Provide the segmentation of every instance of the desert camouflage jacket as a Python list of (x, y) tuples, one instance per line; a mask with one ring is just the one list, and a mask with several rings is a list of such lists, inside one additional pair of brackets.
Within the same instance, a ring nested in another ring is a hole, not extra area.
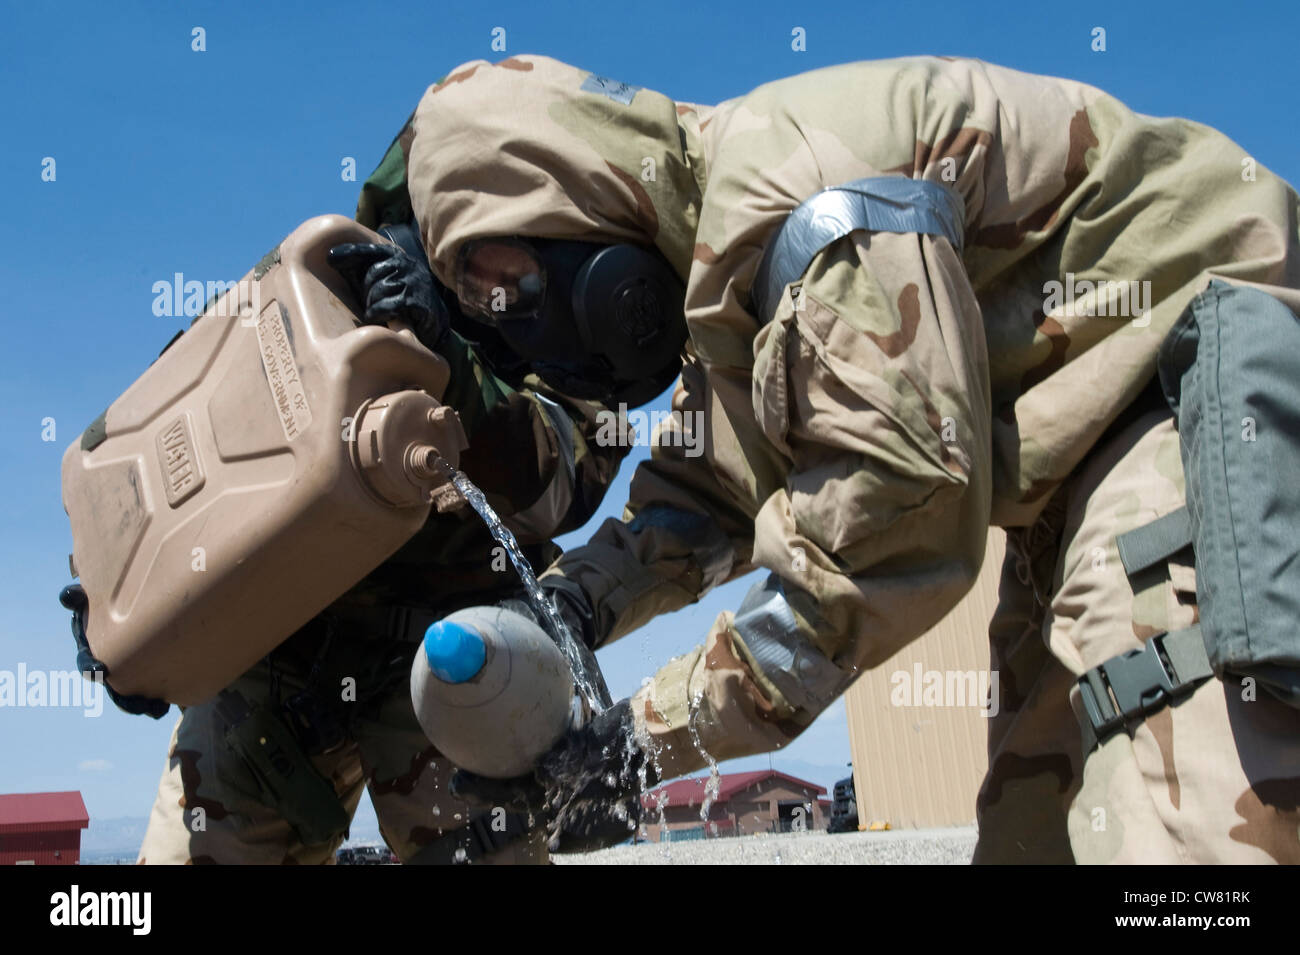
[[(848, 64), (780, 80), (712, 108), (682, 103), (538, 56), (463, 65), (426, 93), (414, 116), (409, 154), (410, 199), (435, 271), (453, 287), (457, 249), (471, 238), (517, 234), (654, 244), (688, 281), (690, 351), (672, 406), (683, 415), (659, 428), (652, 458), (636, 472), (626, 512), (551, 568), (580, 584), (594, 603), (599, 641), (617, 638), (757, 565), (773, 575), (739, 614), (722, 613), (697, 651), (669, 662), (633, 700), (638, 719), (659, 742), (667, 776), (703, 766), (700, 746), (722, 759), (775, 748), (791, 740), (863, 670), (880, 663), (938, 621), (972, 586), (991, 526), (1026, 527), (1107, 429), (1152, 381), (1156, 351), (1171, 324), (1212, 277), (1263, 286), (1300, 312), (1297, 194), (1226, 137), (1193, 121), (1144, 117), (1091, 86), (965, 60), (924, 57)], [(750, 292), (763, 252), (790, 212), (819, 190), (867, 177), (922, 178), (952, 192), (962, 212), (960, 247), (932, 235), (857, 230), (823, 248), (763, 323)], [(681, 428), (702, 434), (702, 456), (690, 456)]]

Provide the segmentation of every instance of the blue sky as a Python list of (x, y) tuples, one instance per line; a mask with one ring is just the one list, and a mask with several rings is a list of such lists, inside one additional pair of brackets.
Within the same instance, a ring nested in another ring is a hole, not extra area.
[[(353, 156), (363, 179), (430, 82), (466, 60), (538, 52), (684, 100), (713, 103), (784, 75), (846, 61), (922, 53), (974, 56), (1024, 70), (1067, 76), (1102, 87), (1143, 113), (1184, 116), (1219, 127), (1260, 162), (1294, 183), (1300, 179), (1294, 53), (1300, 15), (1293, 1), (1232, 6), (1195, 2), (1054, 4), (1022, 3), (841, 4), (839, 11), (784, 3), (524, 4), (489, 1), (461, 4), (391, 2), (372, 9), (358, 3), (5, 3), (0, 9), (0, 176), (7, 199), (0, 225), (0, 306), (5, 340), (0, 367), (0, 669), (67, 669), (74, 664), (67, 619), (54, 597), (66, 581), (70, 534), (60, 501), (59, 464), (64, 449), (144, 368), (185, 320), (154, 316), (152, 284), (178, 273), (233, 280), (300, 221), (325, 212), (352, 213), (359, 184), (340, 178), (341, 160)], [(81, 789), (94, 818), (146, 814), (162, 767), (171, 717), (159, 723), (114, 712), (86, 720), (77, 710), (0, 709), (0, 792)], [(614, 692), (624, 696), (667, 659), (699, 642), (718, 611), (737, 606), (747, 583), (724, 587), (697, 606), (655, 623), (601, 654)], [(829, 786), (850, 756), (841, 703), (774, 762)], [(627, 468), (598, 516), (618, 513), (626, 494)], [(506, 28), (506, 55), (490, 50), (494, 27)], [(1105, 27), (1107, 51), (1091, 51), (1091, 30)], [(791, 50), (792, 28), (806, 29), (807, 51)], [(206, 30), (206, 52), (191, 51), (192, 28)], [(55, 159), (56, 180), (41, 181), (44, 157)], [(55, 441), (41, 440), (47, 417), (55, 422)]]

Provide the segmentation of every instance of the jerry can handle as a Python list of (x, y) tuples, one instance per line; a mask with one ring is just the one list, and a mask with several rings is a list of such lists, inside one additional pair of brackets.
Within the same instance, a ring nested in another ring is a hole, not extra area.
[(170, 705), (166, 701), (138, 695), (121, 695), (107, 683), (108, 667), (95, 657), (88, 643), (84, 627), (85, 612), (88, 607), (88, 599), (83, 588), (78, 583), (64, 587), (59, 596), (60, 603), (72, 613), (71, 627), (77, 649), (77, 665), (84, 678), (101, 684), (114, 704), (123, 711), (133, 715), (146, 715), (158, 720), (168, 712)]

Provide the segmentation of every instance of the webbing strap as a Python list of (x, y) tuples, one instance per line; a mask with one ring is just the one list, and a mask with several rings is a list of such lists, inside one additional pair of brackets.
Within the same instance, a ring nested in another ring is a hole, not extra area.
[(1142, 647), (1116, 656), (1084, 673), (1078, 680), (1084, 713), (1081, 718), (1084, 754), (1121, 729), (1129, 729), (1141, 723), (1149, 715), (1190, 692), (1213, 674), (1200, 626), (1156, 635)]
[(964, 202), (956, 193), (935, 182), (898, 177), (868, 177), (817, 192), (792, 211), (766, 249), (750, 291), (757, 317), (764, 326), (773, 319), (784, 287), (800, 279), (818, 253), (834, 241), (856, 230), (898, 233), (916, 233), (943, 236), (960, 252), (964, 234)]
[(1117, 536), (1116, 541), (1120, 557), (1126, 572), (1130, 577), (1192, 545), (1193, 537), (1189, 511), (1185, 505), (1152, 522)]

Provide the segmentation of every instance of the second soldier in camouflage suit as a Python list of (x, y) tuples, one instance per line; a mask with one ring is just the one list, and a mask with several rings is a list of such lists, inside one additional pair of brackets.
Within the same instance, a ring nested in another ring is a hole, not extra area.
[[(171, 738), (167, 761), (140, 854), (141, 863), (310, 864), (332, 863), (364, 789), (368, 789), (383, 837), (402, 862), (546, 862), (546, 836), (515, 817), (482, 812), (451, 796), (447, 785), (453, 768), (428, 742), (413, 713), (409, 688), (410, 662), (428, 623), (465, 606), (511, 597), (520, 587), (517, 575), (476, 514), (467, 507), (451, 513), (432, 513), (424, 528), (385, 563), (211, 702), (184, 709)], [(460, 468), (481, 488), (539, 571), (559, 552), (550, 538), (580, 526), (593, 514), (627, 450), (622, 444), (599, 446), (592, 440), (602, 405), (566, 398), (526, 374), (512, 385), (496, 376), (466, 340), (451, 332), (434, 346), (451, 364), (451, 378), (442, 402), (456, 410), (471, 444), (461, 455)], [(409, 222), (403, 160), (410, 129), (406, 129), (363, 189), (357, 219), (374, 230)], [(232, 743), (234, 725), (244, 718), (264, 721), (249, 726), (275, 733), (291, 760), (253, 766)]]
[[(701, 747), (720, 760), (779, 748), (793, 739), (864, 670), (879, 664), (940, 620), (976, 580), (990, 527), (1006, 528), (1009, 548), (990, 648), (1005, 693), (989, 732), (989, 772), (978, 797), (979, 861), (1300, 861), (1300, 711), (1219, 678), (1086, 752), (1072, 702), (1082, 672), (1197, 618), (1195, 568), (1176, 557), (1129, 581), (1116, 553), (1115, 536), (1180, 507), (1185, 496), (1177, 433), (1153, 386), (1157, 351), (1170, 327), (1213, 279), (1258, 286), (1300, 313), (1300, 243), (1295, 192), (1221, 134), (1190, 121), (1145, 117), (1083, 83), (1025, 74), (976, 61), (926, 57), (850, 64), (777, 81), (713, 108), (684, 104), (537, 56), (467, 64), (427, 92), (414, 118), (409, 171), (411, 200), (436, 274), (455, 289), (460, 249), (473, 239), (514, 235), (654, 244), (688, 282), (689, 356), (672, 403), (703, 436), (704, 457), (689, 458), (670, 420), (634, 479), (626, 512), (549, 571), (550, 584), (587, 604), (586, 639), (599, 646), (757, 566), (772, 572), (737, 614), (722, 613), (696, 651), (668, 663), (630, 702), (636, 732), (667, 778), (704, 767)], [(948, 191), (963, 242), (904, 228), (857, 229), (822, 248), (761, 317), (753, 284), (764, 252), (792, 210), (820, 190), (875, 176), (927, 181)], [(1094, 282), (1137, 283), (1146, 300), (1098, 302)]]

